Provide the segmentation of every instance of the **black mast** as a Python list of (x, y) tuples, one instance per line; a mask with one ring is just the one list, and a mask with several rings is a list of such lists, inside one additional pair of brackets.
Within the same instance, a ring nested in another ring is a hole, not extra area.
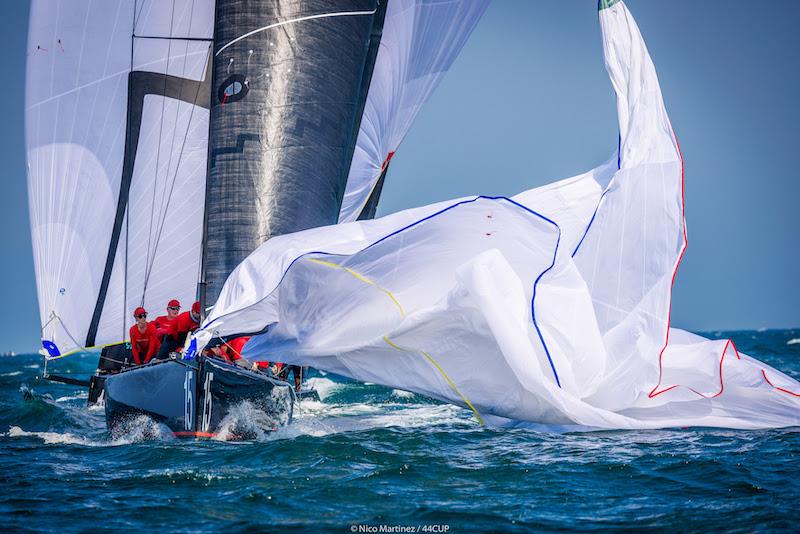
[(216, 301), (225, 280), (241, 261), (270, 237), (337, 222), (385, 14), (385, 2), (376, 0), (217, 0), (216, 7), (206, 201), (203, 235), (203, 260), (198, 296), (204, 308)]

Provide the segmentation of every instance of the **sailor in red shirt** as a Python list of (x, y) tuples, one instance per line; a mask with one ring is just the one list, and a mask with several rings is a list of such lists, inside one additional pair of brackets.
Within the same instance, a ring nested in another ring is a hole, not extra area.
[(199, 301), (194, 302), (190, 311), (184, 312), (177, 316), (174, 323), (173, 337), (178, 344), (179, 348), (183, 346), (189, 333), (194, 331), (199, 327), (200, 317), (200, 305)]
[(180, 346), (177, 342), (177, 335), (176, 330), (180, 307), (180, 302), (176, 299), (171, 299), (167, 306), (167, 314), (156, 318), (153, 322), (156, 328), (158, 337), (161, 341), (161, 345), (156, 358), (161, 360), (169, 358), (169, 353), (177, 350)]
[(252, 370), (265, 369), (269, 367), (269, 362), (259, 362), (253, 363), (241, 356), (244, 346), (250, 338), (250, 336), (242, 336), (223, 343), (224, 344), (208, 349), (209, 353), (237, 366)]
[(163, 341), (165, 336), (169, 335), (173, 335), (174, 331), (175, 322), (179, 314), (180, 308), (181, 307), (180, 303), (176, 298), (169, 301), (167, 308), (167, 314), (156, 318), (153, 322), (154, 326), (156, 327), (159, 338)]
[(131, 327), (129, 332), (130, 336), (131, 348), (135, 364), (140, 365), (149, 362), (158, 351), (160, 345), (155, 326), (151, 323), (147, 323), (147, 311), (142, 307), (138, 307), (133, 313), (136, 323)]

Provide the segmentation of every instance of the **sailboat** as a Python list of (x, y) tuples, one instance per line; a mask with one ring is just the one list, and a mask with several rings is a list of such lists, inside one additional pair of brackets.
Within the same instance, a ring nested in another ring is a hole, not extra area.
[(290, 423), (295, 399), (291, 385), (267, 374), (236, 367), (202, 354), (186, 360), (179, 355), (140, 366), (130, 366), (129, 330), (136, 306), (158, 311), (171, 299), (200, 302), (202, 312), (218, 301), (224, 281), (252, 251), (278, 235), (374, 217), (390, 161), (416, 115), (460, 51), (486, 7), (486, 2), (422, 0), (120, 0), (109, 2), (34, 0), (31, 5), (26, 84), (26, 130), (30, 216), (42, 334), (42, 350), (46, 363), (92, 349), (101, 349), (98, 371), (88, 382), (44, 373), (52, 379), (90, 387), (89, 402), (104, 402), (110, 431), (142, 414), (163, 423), (177, 436), (214, 437), (232, 408), (247, 402), (266, 414), (267, 429)]

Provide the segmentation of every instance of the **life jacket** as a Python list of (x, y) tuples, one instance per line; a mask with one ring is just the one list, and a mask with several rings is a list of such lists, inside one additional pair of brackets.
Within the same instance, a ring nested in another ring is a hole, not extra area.
[(138, 325), (134, 324), (129, 330), (131, 345), (131, 349), (133, 354), (134, 362), (138, 365), (148, 363), (157, 352), (160, 346), (160, 342), (157, 334), (157, 330), (153, 323), (148, 322), (144, 334), (139, 330)]

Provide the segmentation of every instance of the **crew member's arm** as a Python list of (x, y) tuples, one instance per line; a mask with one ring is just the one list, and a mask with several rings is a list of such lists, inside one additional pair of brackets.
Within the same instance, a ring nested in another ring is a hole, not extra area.
[(133, 358), (135, 365), (141, 365), (141, 355), (139, 354), (138, 345), (137, 341), (136, 334), (138, 334), (138, 329), (135, 324), (129, 331), (130, 337), (130, 344)]
[(147, 354), (144, 359), (144, 363), (149, 363), (152, 359), (158, 352), (160, 347), (160, 341), (157, 335), (155, 328), (148, 332), (149, 338), (149, 344)]
[(254, 363), (241, 356), (241, 352), (249, 337), (245, 338), (239, 338), (232, 340), (228, 343), (225, 343), (225, 348), (230, 360), (237, 366), (250, 370), (258, 370), (257, 364)]

